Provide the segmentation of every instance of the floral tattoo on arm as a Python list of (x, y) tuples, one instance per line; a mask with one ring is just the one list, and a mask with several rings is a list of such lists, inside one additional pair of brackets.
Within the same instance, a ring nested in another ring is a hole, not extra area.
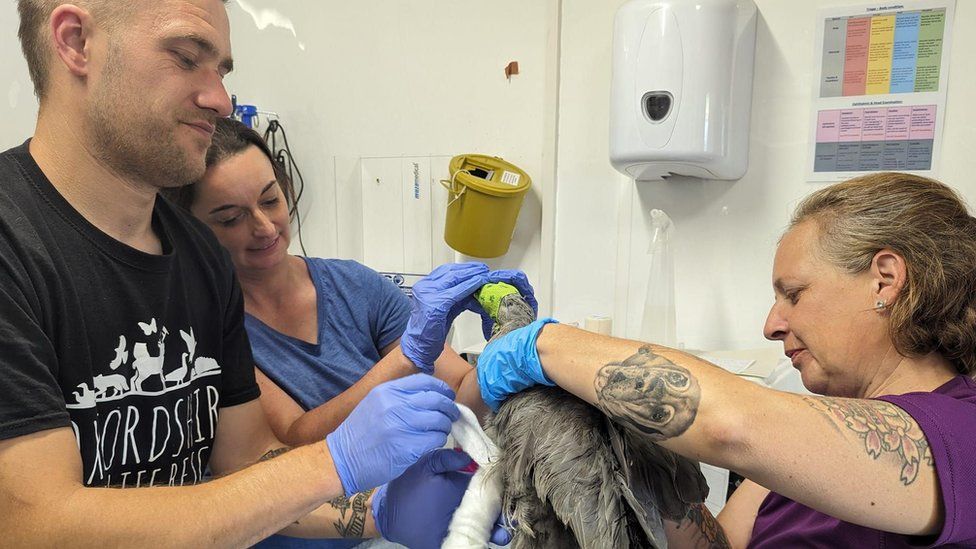
[(615, 421), (646, 434), (652, 439), (659, 441), (681, 435), (691, 426), (696, 417), (701, 396), (701, 390), (697, 379), (686, 369), (655, 353), (649, 345), (645, 345), (635, 354), (620, 362), (609, 363), (599, 370), (594, 383), (597, 396), (597, 406)]
[(870, 457), (876, 459), (886, 454), (894, 456), (901, 466), (900, 481), (907, 487), (917, 479), (919, 468), (923, 461), (929, 466), (934, 465), (929, 445), (922, 431), (912, 417), (899, 407), (884, 401), (803, 397), (806, 402), (839, 425), (853, 432), (863, 441), (865, 450)]
[(696, 547), (702, 547), (720, 549), (726, 549), (732, 547), (722, 527), (704, 504), (695, 504), (690, 506), (688, 513), (685, 520), (681, 523), (689, 528), (694, 528), (697, 539)]

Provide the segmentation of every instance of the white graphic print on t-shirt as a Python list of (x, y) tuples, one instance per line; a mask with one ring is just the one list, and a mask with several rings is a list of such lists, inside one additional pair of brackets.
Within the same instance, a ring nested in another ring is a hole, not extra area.
[[(134, 486), (167, 482), (171, 485), (202, 480), (216, 426), (219, 395), (216, 382), (193, 383), (201, 378), (220, 375), (221, 367), (213, 357), (197, 356), (197, 341), (192, 327), (178, 330), (181, 341), (170, 338), (168, 328), (153, 318), (148, 322), (138, 322), (138, 329), (128, 335), (140, 340), (130, 343), (125, 334), (120, 335), (107, 371), (93, 375), (90, 383), (79, 383), (65, 405), (72, 413), (72, 427), (81, 448), (82, 440), (94, 445), (94, 458), (85, 462), (85, 478), (88, 485)], [(174, 360), (178, 351), (181, 360)], [(172, 353), (172, 360), (165, 360)]]
[[(92, 381), (93, 389), (85, 383), (78, 384), (78, 390), (74, 392), (76, 403), (67, 403), (67, 408), (71, 409), (92, 408), (98, 402), (120, 399), (130, 394), (155, 395), (163, 394), (173, 389), (186, 386), (198, 377), (220, 373), (220, 366), (214, 358), (195, 356), (196, 341), (192, 327), (187, 331), (179, 330), (180, 335), (185, 343), (186, 351), (182, 353), (181, 366), (168, 373), (163, 372), (166, 350), (166, 339), (170, 332), (164, 327), (157, 332), (155, 317), (149, 323), (138, 322), (139, 326), (147, 336), (158, 333), (157, 344), (158, 350), (156, 354), (149, 353), (147, 342), (138, 342), (133, 345), (131, 365), (135, 372), (130, 381), (120, 374), (100, 374), (93, 377)], [(126, 345), (125, 335), (120, 335), (115, 357), (108, 365), (113, 372), (128, 361), (130, 355)], [(151, 377), (158, 379), (162, 388), (158, 390), (143, 390), (143, 384)]]

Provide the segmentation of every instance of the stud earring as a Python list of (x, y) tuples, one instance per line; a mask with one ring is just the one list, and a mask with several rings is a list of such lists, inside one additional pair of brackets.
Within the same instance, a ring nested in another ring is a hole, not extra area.
[(877, 300), (875, 304), (875, 309), (879, 310), (884, 309), (886, 305), (886, 301), (884, 300)]

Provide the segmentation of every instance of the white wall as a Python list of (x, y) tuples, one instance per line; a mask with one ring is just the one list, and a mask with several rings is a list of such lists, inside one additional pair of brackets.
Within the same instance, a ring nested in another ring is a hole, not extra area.
[[(457, 259), (442, 241), (445, 194), (438, 180), (448, 178), (447, 158), (460, 153), (479, 153), (500, 156), (524, 169), (533, 179), (533, 187), (525, 199), (511, 248), (506, 256), (487, 262), (494, 267), (525, 269), (545, 299), (551, 275), (552, 236), (541, 231), (543, 201), (553, 202), (555, 133), (555, 118), (557, 2), (502, 0), (492, 2), (417, 0), (304, 1), (300, 0), (234, 0), (229, 5), (236, 70), (226, 82), (239, 101), (277, 112), (289, 133), (307, 183), (304, 204), (306, 249), (310, 255), (354, 258), (380, 270), (396, 270), (396, 260), (406, 254), (405, 272), (427, 272), (414, 253), (400, 253), (397, 227), (403, 225), (403, 235), (414, 228), (397, 217), (396, 200), (386, 202), (387, 210), (368, 207), (384, 202), (372, 186), (374, 178), (385, 187), (400, 173), (408, 172), (413, 160), (400, 162), (394, 157), (418, 157), (422, 172), (429, 173), (435, 218), (432, 224), (433, 265)], [(461, 320), (454, 344), (461, 349), (482, 340), (475, 317)], [(293, 24), (294, 32), (280, 27), (259, 28), (261, 10), (272, 10)], [(506, 80), (503, 68), (512, 60), (519, 62), (520, 74)], [(427, 171), (423, 157), (432, 157)], [(392, 261), (378, 260), (385, 253)]]
[[(668, 213), (676, 225), (675, 252), (677, 339), (688, 348), (711, 349), (751, 348), (768, 345), (760, 331), (772, 297), (770, 274), (775, 245), (796, 200), (820, 186), (805, 182), (812, 80), (816, 78), (813, 47), (816, 10), (826, 6), (864, 4), (856, 1), (755, 0), (759, 10), (751, 130), (749, 171), (740, 181), (726, 182), (676, 178), (668, 182), (634, 183), (612, 169), (608, 161), (608, 122), (612, 20), (620, 1), (577, 0), (563, 4), (560, 68), (558, 152), (553, 301), (555, 316), (567, 321), (580, 320), (589, 314), (613, 315), (615, 334), (636, 337), (640, 332), (640, 312), (646, 288), (649, 210), (657, 207)], [(956, 7), (949, 75), (948, 101), (939, 178), (957, 187), (971, 204), (976, 204), (976, 164), (971, 150), (976, 143), (976, 104), (974, 95), (976, 36), (968, 30), (976, 26), (976, 1), (960, 0)]]
[[(302, 203), (305, 248), (310, 255), (355, 258), (379, 269), (396, 270), (396, 266), (375, 260), (379, 251), (399, 245), (390, 212), (368, 207), (382, 202), (375, 191), (363, 200), (364, 178), (383, 174), (399, 178), (399, 156), (419, 161), (436, 206), (446, 194), (438, 180), (448, 177), (446, 163), (451, 156), (463, 153), (499, 155), (524, 169), (533, 179), (533, 187), (525, 199), (510, 251), (506, 256), (489, 262), (493, 267), (522, 268), (534, 279), (545, 302), (551, 275), (552, 235), (541, 232), (543, 201), (554, 201), (555, 104), (558, 2), (503, 0), (493, 2), (416, 0), (309, 1), (305, 0), (234, 0), (228, 3), (236, 70), (225, 80), (229, 92), (237, 95), (240, 102), (278, 113), (307, 183)], [(17, 16), (14, 1), (0, 5), (0, 30), (5, 41), (0, 58), (0, 84), (8, 91), (9, 101), (0, 103), (4, 148), (18, 144), (32, 132), (37, 107), (16, 37)], [(443, 208), (433, 208), (433, 256), (426, 263), (406, 260), (405, 271), (427, 272), (432, 264), (458, 259), (442, 241)], [(520, 74), (506, 80), (503, 68), (511, 61), (519, 62)], [(460, 332), (477, 339), (472, 318)], [(405, 210), (404, 232), (413, 229)]]
[[(494, 265), (519, 266), (539, 278), (541, 194), (548, 183), (544, 177), (545, 117), (555, 107), (547, 102), (547, 65), (549, 20), (556, 17), (548, 2), (494, 1), (373, 0), (357, 1), (249, 0), (229, 3), (236, 69), (226, 82), (241, 101), (280, 113), (306, 177), (306, 247), (311, 255), (362, 257), (361, 224), (355, 213), (359, 181), (361, 157), (444, 156), (474, 152), (501, 156), (526, 170), (534, 179), (534, 189), (526, 200), (511, 251)], [(261, 31), (252, 15), (271, 8), (293, 24), (294, 32), (272, 25)], [(508, 81), (502, 70), (511, 60), (518, 60), (522, 73)], [(433, 170), (434, 183), (448, 176), (445, 170)]]
[[(500, 155), (533, 175), (535, 187), (526, 201), (512, 251), (496, 265), (520, 266), (538, 277), (542, 189), (546, 186), (544, 159), (546, 116), (554, 119), (555, 105), (546, 99), (556, 87), (553, 75), (547, 73), (555, 43), (548, 30), (557, 28), (553, 2), (496, 1), (372, 0), (357, 1), (233, 0), (228, 5), (237, 70), (226, 79), (227, 88), (242, 101), (279, 113), (307, 182), (307, 223), (306, 246), (311, 254), (331, 256), (341, 252), (336, 217), (336, 162), (363, 157), (439, 156), (471, 152)], [(0, 102), (4, 131), (2, 146), (18, 144), (32, 132), (36, 109), (25, 64), (16, 39), (17, 15), (14, 1), (0, 5), (0, 30), (5, 38), (0, 59), (0, 78), (9, 100)], [(507, 80), (502, 70), (513, 59), (520, 63), (521, 74)], [(447, 173), (435, 173), (432, 177), (442, 179)]]
[(33, 89), (19, 43), (16, 37), (19, 22), (15, 2), (5, 2), (0, 5), (0, 38), (0, 66), (0, 131), (0, 150), (4, 150), (22, 143), (33, 133), (37, 111), (37, 102), (33, 94)]
[[(819, 186), (804, 182), (814, 58), (815, 11), (822, 6), (861, 3), (849, 0), (756, 0), (759, 12), (749, 171), (737, 182), (685, 180), (635, 184), (614, 171), (608, 163), (608, 117), (612, 18), (622, 0), (525, 1), (339, 0), (235, 0), (228, 5), (237, 70), (226, 82), (242, 101), (279, 112), (306, 177), (306, 248), (313, 255), (355, 257), (362, 253), (362, 218), (356, 207), (362, 157), (435, 156), (480, 151), (503, 156), (532, 174), (536, 186), (523, 208), (511, 254), (493, 264), (525, 268), (537, 285), (545, 309), (565, 321), (578, 321), (589, 314), (612, 315), (617, 335), (638, 335), (647, 274), (647, 211), (663, 208), (676, 223), (676, 293), (678, 340), (690, 348), (746, 348), (766, 345), (760, 331), (771, 296), (769, 276), (775, 243), (796, 200)], [(976, 204), (976, 162), (971, 151), (976, 142), (976, 66), (969, 52), (976, 51), (976, 1), (959, 0), (956, 7), (940, 175)], [(32, 132), (36, 109), (26, 69), (15, 38), (17, 21), (14, 2), (0, 3), (0, 125), (0, 148), (16, 145)], [(272, 9), (295, 30), (272, 26), (259, 29)], [(501, 70), (510, 60), (518, 60), (523, 73), (507, 82)]]

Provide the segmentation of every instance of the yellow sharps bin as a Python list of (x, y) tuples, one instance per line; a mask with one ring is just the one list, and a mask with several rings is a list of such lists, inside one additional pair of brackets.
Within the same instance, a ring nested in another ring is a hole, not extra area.
[(469, 154), (454, 156), (449, 165), (451, 179), (441, 181), (449, 193), (444, 237), (448, 245), (465, 255), (482, 258), (499, 257), (508, 251), (522, 201), (531, 184), (529, 176), (522, 170), (501, 158), (483, 155)]

